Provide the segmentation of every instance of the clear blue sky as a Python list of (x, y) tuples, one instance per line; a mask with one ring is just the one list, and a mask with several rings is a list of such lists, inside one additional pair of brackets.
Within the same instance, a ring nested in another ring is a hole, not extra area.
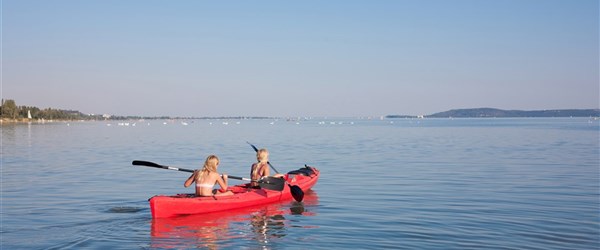
[(131, 0), (65, 1), (2, 0), (2, 98), (15, 100), (18, 105), (72, 109), (88, 113), (129, 115), (214, 116), (354, 116), (398, 114), (428, 114), (459, 108), (488, 107), (525, 110), (599, 107), (599, 2), (595, 0), (506, 0), (500, 1), (484, 0), (308, 1), (143, 1)]

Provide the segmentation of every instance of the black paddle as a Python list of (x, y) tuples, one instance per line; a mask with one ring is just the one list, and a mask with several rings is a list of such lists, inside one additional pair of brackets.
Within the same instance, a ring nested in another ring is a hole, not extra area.
[[(304, 194), (303, 190), (298, 186), (296, 185), (292, 185), (286, 182), (286, 184), (290, 187), (291, 193), (293, 197), (296, 201), (300, 202), (303, 200)], [(268, 164), (278, 175), (279, 173), (273, 166), (269, 161), (267, 161)], [(254, 152), (258, 152), (258, 148), (256, 147), (252, 144), (248, 142), (247, 143), (256, 151)]]
[[(285, 180), (280, 178), (270, 177), (266, 177), (252, 182), (257, 182), (261, 188), (278, 191), (283, 191), (284, 187)], [(166, 166), (162, 165), (152, 162), (147, 161), (133, 160), (132, 165), (152, 167), (165, 169), (185, 172), (189, 172), (193, 173), (195, 170)], [(247, 181), (252, 181), (251, 179), (229, 175), (228, 178)]]

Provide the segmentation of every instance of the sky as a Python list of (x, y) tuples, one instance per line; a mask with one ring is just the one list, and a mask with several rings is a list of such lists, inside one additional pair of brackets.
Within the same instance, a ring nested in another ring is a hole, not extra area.
[(485, 107), (526, 110), (589, 108), (600, 108), (599, 59), (599, 1), (595, 0), (434, 0), (254, 1), (52, 0), (0, 0), (2, 9), (1, 29), (1, 94), (3, 99), (13, 99), (19, 105), (78, 110), (84, 113), (153, 116), (338, 116), (427, 115), (452, 109)]

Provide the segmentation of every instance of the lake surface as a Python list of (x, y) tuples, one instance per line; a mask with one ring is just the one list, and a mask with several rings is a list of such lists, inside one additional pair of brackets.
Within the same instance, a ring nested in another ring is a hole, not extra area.
[[(538, 118), (488, 119), (317, 119), (296, 121), (274, 120), (202, 120), (178, 121), (129, 121), (129, 126), (115, 122), (73, 122), (67, 123), (2, 125), (1, 206), (0, 248), (5, 249), (279, 249), (384, 248), (407, 249), (596, 249), (600, 247), (599, 121), (588, 118)], [(145, 160), (183, 168), (199, 168), (208, 154), (216, 154), (221, 158), (220, 172), (246, 176), (256, 155), (246, 141), (269, 149), (271, 162), (279, 171), (286, 172), (307, 164), (321, 169), (321, 179), (301, 204), (291, 201), (215, 214), (156, 220), (152, 220), (147, 199), (154, 195), (194, 192), (183, 187), (187, 173), (131, 165), (131, 160)]]

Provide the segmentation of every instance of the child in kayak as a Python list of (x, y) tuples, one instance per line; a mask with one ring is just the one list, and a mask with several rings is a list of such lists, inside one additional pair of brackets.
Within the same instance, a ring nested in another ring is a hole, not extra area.
[[(257, 160), (258, 161), (251, 166), (251, 171), (250, 176), (252, 180), (258, 180), (262, 178), (270, 175), (270, 171), (268, 163), (268, 158), (269, 154), (268, 150), (263, 148), (263, 149), (258, 150), (256, 154)], [(252, 181), (251, 186), (256, 187), (258, 187), (258, 183)], [(283, 177), (283, 175), (279, 174), (277, 174), (272, 177)]]
[[(195, 182), (196, 184), (195, 186), (196, 196), (216, 196), (233, 195), (233, 192), (227, 190), (228, 185), (227, 184), (228, 178), (227, 174), (220, 175), (217, 170), (219, 163), (218, 157), (214, 155), (211, 155), (206, 158), (203, 168), (201, 170), (197, 170), (185, 181), (184, 186), (188, 187)], [(213, 190), (214, 184), (218, 184), (222, 188), (219, 190)]]

